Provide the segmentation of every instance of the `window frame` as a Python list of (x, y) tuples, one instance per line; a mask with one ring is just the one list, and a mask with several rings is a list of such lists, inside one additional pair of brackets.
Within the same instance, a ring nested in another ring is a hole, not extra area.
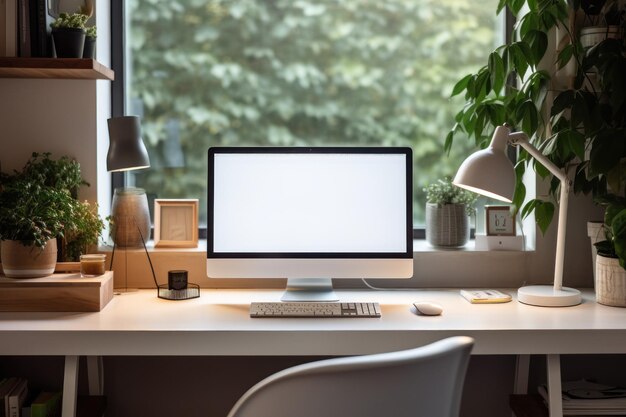
[[(125, 116), (126, 112), (125, 87), (127, 66), (125, 61), (126, 41), (126, 0), (120, 0), (111, 2), (111, 65), (116, 75), (115, 79), (111, 84), (111, 117)], [(509, 9), (505, 8), (505, 13), (497, 18), (504, 20), (502, 27), (504, 33), (502, 37), (507, 45), (512, 42), (512, 30), (516, 22), (515, 16), (511, 13)], [(111, 179), (111, 197), (115, 189), (126, 186), (127, 182), (127, 172), (113, 172)], [(414, 227), (413, 232), (413, 238), (419, 240), (425, 240), (425, 227)], [(207, 230), (206, 226), (199, 225), (199, 239), (207, 239)], [(509, 148), (509, 156), (514, 163), (516, 154), (514, 149)], [(471, 228), (470, 233), (470, 239), (474, 239), (475, 235), (475, 228)]]

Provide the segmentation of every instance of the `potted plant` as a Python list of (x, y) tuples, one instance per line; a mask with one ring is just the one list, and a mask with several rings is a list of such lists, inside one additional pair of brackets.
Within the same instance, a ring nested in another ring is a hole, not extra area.
[(596, 45), (602, 41), (609, 38), (623, 38), (623, 32), (622, 21), (624, 17), (618, 0), (603, 0), (587, 1), (581, 2), (580, 12), (577, 14), (575, 22), (576, 26), (580, 26), (580, 42), (583, 49), (587, 49)]
[(453, 185), (449, 176), (424, 188), (427, 197), (426, 210), (426, 240), (435, 247), (459, 247), (465, 245), (469, 239), (469, 217), (474, 211), (474, 204), (478, 195)]
[(85, 23), (89, 17), (81, 13), (75, 13), (69, 14), (65, 13), (61, 13), (57, 19), (51, 23), (54, 50), (57, 57), (62, 58), (82, 58), (85, 41)]
[(626, 307), (626, 198), (612, 195), (603, 197), (598, 202), (606, 206), (604, 225), (606, 240), (596, 243), (597, 248), (595, 285), (597, 302), (605, 305)]
[(96, 25), (86, 28), (86, 33), (84, 46), (82, 58), (86, 58), (95, 59), (95, 51), (97, 34), (97, 30)]
[(4, 274), (9, 277), (18, 278), (47, 276), (55, 270), (57, 257), (57, 237), (62, 236), (68, 224), (72, 222), (72, 216), (76, 200), (66, 191), (44, 186), (33, 180), (17, 179), (3, 185), (0, 195), (0, 222), (1, 258)]
[[(37, 269), (37, 273), (29, 275), (45, 276), (53, 271), (56, 263), (58, 247), (61, 260), (78, 260), (81, 253), (85, 253), (87, 246), (96, 243), (104, 227), (104, 223), (97, 214), (97, 208), (76, 199), (77, 190), (82, 185), (88, 185), (81, 176), (79, 163), (65, 156), (56, 160), (51, 159), (49, 153), (39, 154), (34, 152), (22, 170), (11, 175), (0, 173), (0, 240), (2, 240), (2, 262), (6, 276), (28, 276), (26, 272), (9, 272), (21, 265), (21, 269)], [(47, 267), (33, 268), (29, 265), (33, 260), (43, 262), (43, 258), (47, 259)]]
[[(607, 186), (626, 151), (626, 83), (622, 82), (626, 59), (623, 39), (606, 39), (588, 50), (582, 48), (576, 32), (571, 30), (567, 17), (593, 0), (572, 1), (574, 9), (569, 9), (565, 0), (550, 0), (528, 1), (502, 0), (499, 5), (498, 13), (507, 5), (515, 15), (525, 6), (530, 10), (517, 22), (514, 42), (499, 47), (488, 56), (487, 63), (476, 73), (468, 75), (455, 84), (452, 95), (465, 93), (466, 104), (456, 117), (456, 122), (446, 138), (445, 149), (449, 151), (455, 136), (462, 135), (473, 139), (478, 146), (486, 147), (495, 127), (505, 123), (525, 132), (536, 146), (558, 166), (575, 174), (574, 192), (592, 193), (596, 196), (607, 194)], [(549, 69), (554, 63), (560, 69), (572, 60), (575, 64), (575, 77), (569, 87), (562, 89), (551, 102), (547, 93), (553, 82)], [(539, 164), (535, 164), (525, 151), (520, 151), (516, 167), (517, 185), (513, 203), (520, 209), (526, 194), (521, 178), (529, 162), (542, 178), (550, 177), (549, 172)], [(529, 201), (522, 212), (527, 215), (534, 210), (538, 225), (544, 234), (554, 214), (554, 204), (547, 200), (534, 199)], [(547, 47), (548, 33), (556, 28), (565, 33), (565, 41), (554, 62), (542, 63)], [(596, 69), (601, 90), (594, 89), (589, 79), (589, 71), (592, 67)], [(551, 194), (558, 193), (559, 181), (551, 180)], [(547, 109), (549, 117), (543, 116)]]

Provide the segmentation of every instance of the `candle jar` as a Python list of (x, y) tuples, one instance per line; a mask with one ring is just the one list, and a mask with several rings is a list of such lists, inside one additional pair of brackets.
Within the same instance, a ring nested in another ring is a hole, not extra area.
[(105, 274), (105, 261), (106, 255), (102, 254), (88, 254), (86, 255), (80, 255), (80, 271), (82, 277), (93, 277)]

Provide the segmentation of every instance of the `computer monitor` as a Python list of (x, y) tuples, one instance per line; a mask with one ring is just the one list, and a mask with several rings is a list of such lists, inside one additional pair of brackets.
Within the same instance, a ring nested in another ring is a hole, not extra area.
[(334, 301), (338, 298), (332, 290), (332, 278), (411, 278), (413, 274), (412, 227), (412, 149), (397, 147), (213, 147), (208, 150), (207, 246), (207, 276), (213, 278), (288, 278), (287, 288), (282, 301)]

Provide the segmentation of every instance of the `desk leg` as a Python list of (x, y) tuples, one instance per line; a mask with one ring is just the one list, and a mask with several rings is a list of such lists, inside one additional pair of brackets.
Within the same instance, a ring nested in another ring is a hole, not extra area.
[(563, 417), (562, 400), (561, 370), (560, 363), (560, 355), (556, 354), (546, 355), (547, 367), (547, 371), (549, 406), (549, 417)]
[(78, 382), (78, 376), (79, 356), (65, 356), (65, 364), (63, 386), (62, 409), (62, 417), (75, 417), (76, 411), (77, 390)]
[(513, 394), (527, 394), (528, 390), (529, 367), (530, 363), (530, 355), (517, 355), (516, 361), (515, 378), (513, 390)]
[(87, 356), (87, 370), (88, 376), (89, 394), (92, 396), (96, 396), (103, 395), (103, 361), (102, 356)]

